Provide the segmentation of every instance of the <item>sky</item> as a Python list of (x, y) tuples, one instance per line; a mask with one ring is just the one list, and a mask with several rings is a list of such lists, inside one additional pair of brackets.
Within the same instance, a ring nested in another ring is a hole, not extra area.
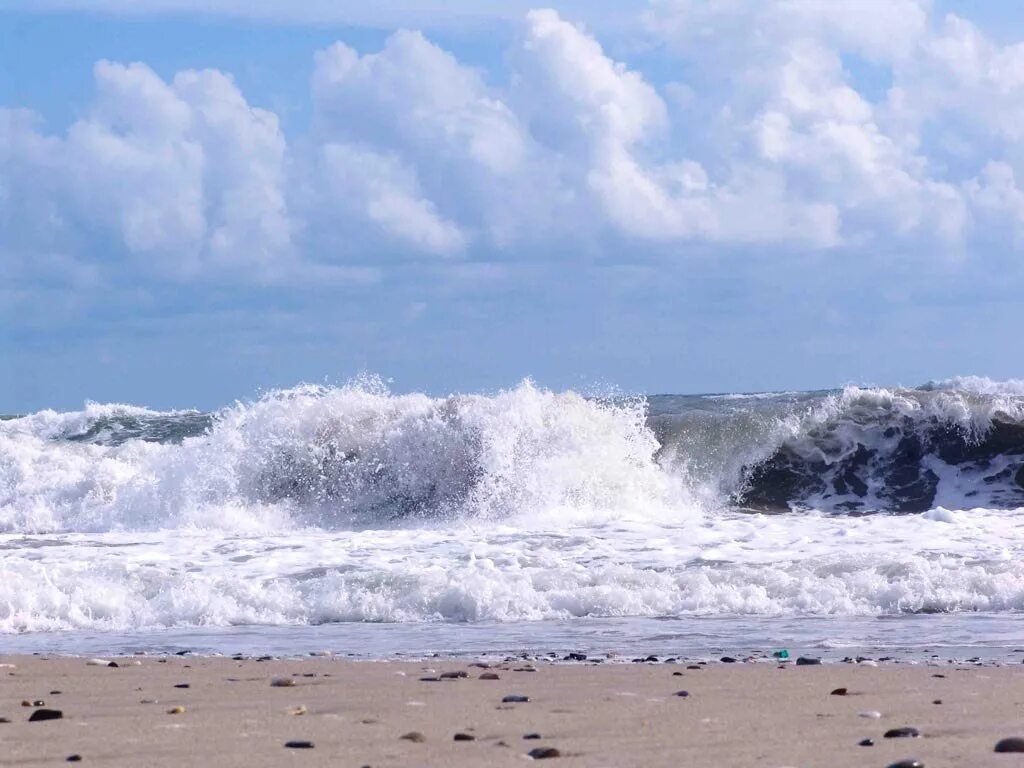
[(1024, 13), (1016, 3), (912, 0), (640, 0), (554, 3), (387, 0), (375, 3), (259, 0), (0, 0), (0, 413), (76, 408), (89, 401), (211, 408), (301, 382), (341, 383), (364, 372), (380, 375), (397, 391), (496, 391), (528, 377), (551, 389), (653, 393), (819, 389), (851, 383), (911, 386), (960, 374), (1021, 379), (1024, 310)]

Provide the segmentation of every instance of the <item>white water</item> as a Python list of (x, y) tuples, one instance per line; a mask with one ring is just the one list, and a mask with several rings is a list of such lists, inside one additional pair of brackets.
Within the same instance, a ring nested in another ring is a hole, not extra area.
[[(310, 625), (328, 622), (513, 622), (592, 617), (733, 616), (868, 616), (937, 611), (1024, 611), (1024, 510), (937, 507), (921, 514), (851, 517), (808, 512), (762, 516), (733, 510), (659, 453), (641, 402), (606, 403), (539, 389), (527, 383), (500, 395), (439, 398), (389, 395), (379, 384), (365, 382), (337, 389), (300, 387), (221, 411), (209, 433), (164, 443), (112, 439), (119, 418), (168, 416), (122, 406), (94, 406), (73, 415), (47, 412), (0, 423), (0, 631), (113, 630), (250, 625)], [(842, 401), (901, 397), (888, 392), (845, 392), (826, 407)], [(80, 443), (66, 439), (109, 421), (111, 432)], [(777, 441), (799, 427), (789, 416), (770, 436)], [(942, 407), (954, 413), (961, 403), (953, 395)], [(962, 415), (973, 424), (978, 408)]]

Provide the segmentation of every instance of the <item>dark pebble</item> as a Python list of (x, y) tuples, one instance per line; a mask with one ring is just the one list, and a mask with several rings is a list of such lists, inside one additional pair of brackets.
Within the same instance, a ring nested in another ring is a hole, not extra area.
[(724, 656), (720, 658), (720, 662), (729, 664), (733, 663), (736, 663), (737, 660), (735, 658), (727, 656)]
[(435, 682), (440, 681), (441, 677), (432, 676), (420, 677), (418, 681), (427, 682)]
[(7, 724), (11, 723), (11, 719), (4, 717), (0, 717), (0, 724)]
[(674, 694), (674, 696), (684, 698), (686, 698), (690, 696), (689, 692), (685, 690), (680, 690)]
[(538, 740), (542, 738), (541, 734), (537, 733), (528, 733), (523, 736), (523, 740)]
[(61, 710), (44, 709), (36, 709), (29, 718), (29, 722), (35, 722), (59, 719), (63, 719), (63, 714)]
[(870, 738), (866, 738), (858, 742), (858, 746), (867, 747), (874, 746), (875, 742)]
[(886, 768), (924, 768), (924, 763), (915, 759), (906, 759), (891, 764)]
[(174, 655), (180, 656), (184, 656), (189, 654), (191, 652), (188, 650), (182, 650), (174, 653), (176, 654)]
[(492, 672), (484, 672), (479, 675), (478, 679), (483, 680), (499, 680), (500, 676), (496, 673)]
[(944, 678), (947, 676), (943, 674), (933, 674), (932, 677), (935, 678)]
[(940, 699), (937, 699), (932, 702), (935, 705), (940, 705), (944, 702)]
[(301, 740), (286, 741), (284, 745), (286, 748), (299, 749), (311, 749), (315, 747), (312, 741)]
[(410, 741), (416, 743), (421, 743), (425, 741), (425, 738), (423, 734), (419, 732), (413, 731), (402, 735), (399, 739)]
[(183, 684), (176, 684), (172, 687), (182, 689), (186, 689), (190, 688), (190, 684), (186, 683), (181, 683)]
[(672, 676), (683, 676), (683, 673), (681, 672), (677, 671), (672, 673)]
[(119, 668), (119, 664), (118, 664), (114, 661), (112, 661), (107, 664), (107, 667), (112, 668)]
[(920, 736), (920, 733), (918, 729), (913, 727), (901, 727), (888, 730), (884, 734), (884, 738), (915, 738)]
[(686, 669), (689, 670), (700, 670), (702, 666), (696, 665), (687, 665)]
[(821, 665), (821, 659), (812, 657), (804, 657), (802, 656), (797, 658), (796, 665), (800, 666), (803, 665)]
[(460, 732), (455, 734), (454, 733), (453, 741), (475, 741), (476, 737), (470, 734)]
[(82, 760), (81, 754), (71, 754), (66, 759), (67, 762), (78, 762)]
[(830, 692), (830, 695), (837, 696), (846, 696), (849, 690), (845, 687), (841, 687), (834, 689)]
[(544, 759), (560, 757), (561, 754), (558, 749), (551, 747), (539, 747), (541, 748), (536, 748), (529, 751), (528, 756), (534, 759)]
[(1009, 737), (1001, 740), (995, 745), (994, 751), (998, 753), (1024, 753), (1024, 738), (1016, 737)]
[(502, 703), (524, 703), (529, 702), (529, 697), (522, 695), (508, 695), (502, 698)]
[(62, 694), (62, 691), (58, 690), (52, 690), (48, 693), (51, 695), (58, 695)]
[(441, 673), (440, 678), (443, 679), (460, 679), (468, 677), (468, 672), (461, 670), (456, 671), (452, 671)]

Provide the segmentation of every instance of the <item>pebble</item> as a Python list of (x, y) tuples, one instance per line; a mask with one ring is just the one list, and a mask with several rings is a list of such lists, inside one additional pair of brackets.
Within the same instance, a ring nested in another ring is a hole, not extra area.
[(315, 747), (312, 741), (301, 740), (286, 741), (284, 745), (286, 748), (301, 749), (311, 749)]
[(719, 659), (723, 663), (731, 664), (732, 663), (736, 663), (737, 660), (735, 658), (727, 656), (724, 656)]
[(453, 741), (475, 741), (476, 737), (470, 734), (460, 732), (455, 734), (454, 733)]
[(460, 679), (468, 677), (468, 672), (461, 670), (456, 671), (452, 671), (446, 672), (441, 673), (440, 678), (443, 679)]
[(872, 710), (857, 713), (859, 717), (873, 719), (879, 719), (883, 716), (880, 712)]
[(415, 743), (421, 743), (425, 741), (425, 737), (422, 733), (415, 731), (401, 735), (400, 740), (406, 740)]
[(270, 685), (272, 687), (293, 687), (296, 685), (296, 681), (291, 678), (275, 678), (271, 680)]
[(1016, 737), (1009, 737), (1001, 740), (995, 745), (994, 750), (997, 753), (1024, 753), (1024, 738)]
[(687, 665), (686, 669), (689, 670), (701, 670), (701, 666), (697, 665)]
[(110, 661), (106, 666), (110, 668), (119, 668), (120, 666), (117, 662), (113, 661)]
[(483, 680), (499, 680), (500, 676), (496, 673), (492, 672), (484, 672), (479, 675), (478, 679)]
[(541, 734), (537, 733), (529, 733), (525, 734), (521, 737), (525, 740), (538, 740), (542, 738)]
[(0, 724), (7, 724), (11, 723), (11, 719), (4, 717), (0, 717)]
[(524, 703), (529, 702), (529, 697), (522, 695), (508, 695), (502, 698), (502, 703)]
[(672, 676), (684, 676), (682, 672), (676, 671), (672, 673)]
[(531, 750), (527, 753), (530, 758), (537, 759), (541, 759), (556, 758), (561, 756), (560, 750), (552, 747), (539, 747)]
[(190, 684), (188, 683), (183, 683), (179, 684), (176, 684), (172, 687), (179, 689), (186, 689), (190, 688)]
[(690, 696), (689, 692), (685, 690), (681, 690), (677, 692), (673, 695), (676, 697), (686, 698)]
[(870, 738), (866, 738), (858, 742), (858, 746), (869, 747), (874, 746), (875, 742)]
[(185, 707), (178, 705), (180, 706), (175, 706), (167, 710), (167, 714), (181, 714), (186, 712)]
[(419, 681), (424, 682), (438, 682), (442, 678), (435, 676), (428, 676), (419, 678)]
[(70, 754), (66, 759), (67, 762), (78, 762), (82, 760), (81, 754)]
[(931, 702), (935, 705), (940, 705), (944, 702), (940, 699), (936, 699)]
[(845, 687), (838, 687), (840, 688), (833, 689), (830, 693), (830, 695), (837, 696), (846, 696), (849, 690)]
[(808, 665), (819, 665), (822, 663), (820, 658), (810, 657), (805, 657), (801, 656), (797, 658), (796, 663), (797, 666)]
[(913, 727), (901, 727), (888, 730), (884, 734), (884, 738), (915, 738), (920, 736), (920, 733), (918, 729)]
[(886, 768), (924, 768), (924, 763), (915, 759), (906, 759), (891, 764)]
[(64, 718), (63, 717), (63, 712), (59, 710), (41, 708), (34, 711), (29, 718), (29, 722), (37, 722)]

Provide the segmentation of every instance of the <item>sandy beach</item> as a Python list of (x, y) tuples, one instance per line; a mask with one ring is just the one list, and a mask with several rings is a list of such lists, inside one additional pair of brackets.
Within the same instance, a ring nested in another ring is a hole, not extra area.
[[(440, 765), (522, 765), (532, 750), (557, 750), (555, 764), (587, 766), (883, 766), (913, 758), (930, 767), (1024, 765), (1024, 755), (996, 754), (993, 746), (1003, 737), (1024, 736), (1024, 666), (826, 664), (818, 666), (779, 665), (771, 662), (725, 664), (497, 662), (487, 666), (464, 660), (416, 662), (353, 662), (328, 657), (265, 661), (185, 656), (114, 658), (117, 667), (99, 665), (84, 658), (27, 656), (0, 659), (0, 737), (0, 764), (26, 766), (56, 764), (78, 754), (83, 762), (113, 766)], [(918, 728), (920, 737), (885, 738), (886, 731), (906, 727)], [(60, 710), (61, 719), (29, 721), (35, 711)]]

